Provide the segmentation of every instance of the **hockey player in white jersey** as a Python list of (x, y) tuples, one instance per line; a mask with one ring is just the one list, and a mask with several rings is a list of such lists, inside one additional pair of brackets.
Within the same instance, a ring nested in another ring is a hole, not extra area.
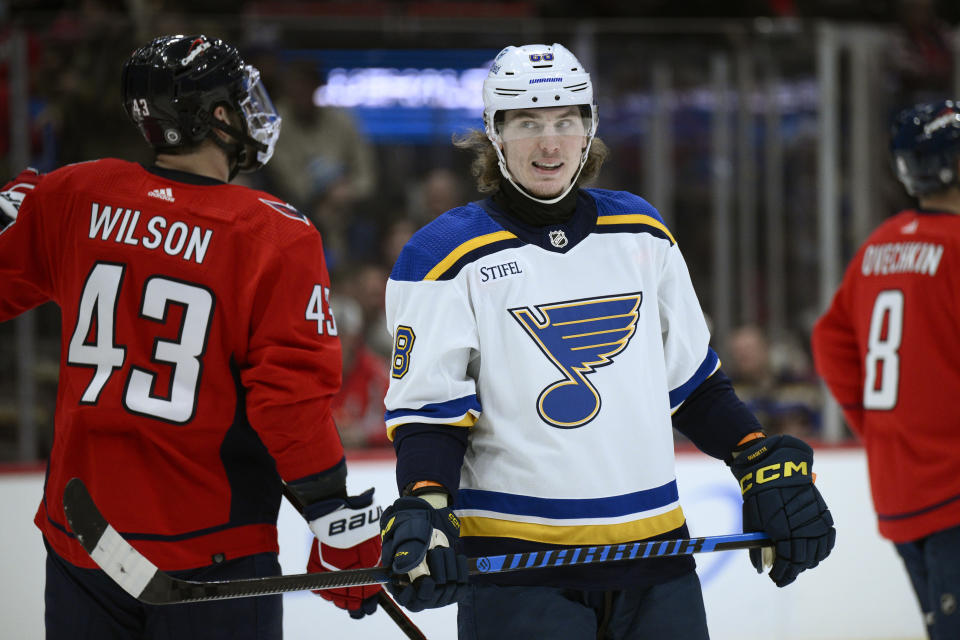
[[(382, 516), (383, 560), (397, 579), (387, 587), (411, 611), (458, 602), (459, 638), (638, 638), (704, 639), (708, 636), (700, 585), (690, 556), (515, 572), (468, 579), (464, 557), (563, 547), (689, 537), (675, 480), (672, 426), (707, 453), (729, 464), (744, 493), (744, 531), (765, 531), (775, 542), (776, 557), (768, 575), (781, 587), (828, 556), (836, 538), (831, 515), (812, 480), (812, 449), (795, 437), (764, 435), (760, 424), (738, 399), (709, 344), (708, 330), (677, 243), (653, 206), (632, 193), (582, 188), (580, 184), (596, 176), (607, 152), (595, 135), (598, 122), (590, 76), (568, 49), (556, 44), (507, 47), (497, 56), (483, 87), (485, 132), (475, 132), (458, 143), (475, 151), (474, 174), (490, 198), (450, 210), (416, 233), (399, 256), (386, 288), (387, 319), (395, 338), (391, 384), (385, 401), (387, 428), (396, 448), (399, 498)], [(763, 566), (758, 550), (750, 558), (759, 572)]]

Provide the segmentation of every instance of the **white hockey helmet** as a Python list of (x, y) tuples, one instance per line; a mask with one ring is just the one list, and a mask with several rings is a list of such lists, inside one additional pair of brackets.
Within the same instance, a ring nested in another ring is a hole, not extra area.
[[(541, 203), (552, 204), (566, 196), (575, 184), (586, 162), (592, 141), (596, 133), (598, 120), (590, 75), (572, 53), (561, 44), (548, 45), (538, 44), (505, 47), (496, 57), (483, 86), (484, 119), (485, 131), (496, 151), (501, 172), (520, 192)], [(534, 197), (519, 185), (510, 174), (501, 148), (503, 140), (497, 128), (497, 113), (508, 110), (553, 107), (558, 106), (582, 106), (588, 110), (588, 120), (585, 124), (587, 142), (581, 155), (580, 164), (568, 187), (558, 196), (547, 199)]]

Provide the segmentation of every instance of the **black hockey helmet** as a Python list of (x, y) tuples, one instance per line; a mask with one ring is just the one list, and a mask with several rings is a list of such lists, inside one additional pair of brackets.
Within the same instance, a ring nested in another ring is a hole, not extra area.
[(903, 111), (897, 117), (891, 131), (891, 152), (895, 173), (911, 196), (926, 196), (946, 189), (955, 184), (960, 184), (958, 180), (958, 160), (960, 156), (960, 105), (950, 99), (937, 102), (920, 104)]
[[(121, 83), (124, 108), (150, 145), (159, 151), (173, 151), (179, 148), (195, 146), (211, 135), (214, 127), (227, 132), (243, 144), (221, 145), (228, 153), (236, 156), (236, 169), (250, 171), (263, 166), (272, 156), (279, 132), (281, 120), (260, 80), (258, 69), (244, 63), (237, 49), (221, 40), (202, 36), (171, 35), (159, 37), (134, 52), (123, 66)], [(224, 105), (238, 114), (243, 131), (212, 117), (215, 106)]]

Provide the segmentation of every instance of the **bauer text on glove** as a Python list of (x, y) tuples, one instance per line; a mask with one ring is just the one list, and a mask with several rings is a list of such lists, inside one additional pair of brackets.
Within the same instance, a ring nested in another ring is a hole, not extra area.
[[(307, 510), (310, 527), (316, 537), (313, 542), (307, 569), (311, 572), (333, 571), (377, 566), (380, 556), (379, 520), (382, 510), (373, 500), (373, 488), (360, 495), (344, 498), (334, 498), (310, 505)], [(347, 609), (353, 618), (359, 618), (376, 611), (377, 595), (381, 589), (381, 584), (321, 590), (314, 592), (340, 608)]]

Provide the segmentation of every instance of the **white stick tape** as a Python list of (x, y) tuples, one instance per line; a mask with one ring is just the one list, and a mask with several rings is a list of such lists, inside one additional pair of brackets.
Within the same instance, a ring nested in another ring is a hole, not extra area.
[(130, 595), (137, 597), (141, 594), (150, 580), (156, 573), (158, 568), (130, 545), (113, 527), (109, 524), (90, 555), (101, 568)]

